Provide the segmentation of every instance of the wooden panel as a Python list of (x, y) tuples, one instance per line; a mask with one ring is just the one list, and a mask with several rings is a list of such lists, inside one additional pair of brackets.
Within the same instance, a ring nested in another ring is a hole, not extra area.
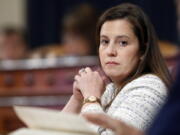
[(79, 66), (78, 68), (74, 67), (76, 68), (60, 69), (50, 69), (30, 70), (27, 71), (25, 70), (17, 71), (6, 71), (0, 72), (1, 79), (0, 80), (0, 96), (22, 95), (26, 95), (26, 94), (30, 95), (34, 95), (41, 94), (39, 95), (46, 94), (55, 94), (68, 93), (72, 93), (72, 86), (74, 75), (77, 74), (78, 69), (79, 71)]
[(72, 93), (72, 85), (74, 77), (77, 73), (80, 68), (88, 66), (92, 67), (96, 65), (97, 65), (97, 59), (98, 58), (90, 56), (92, 57), (67, 57), (56, 59), (40, 59), (36, 60), (8, 61), (2, 61), (0, 64), (0, 96), (27, 95), (33, 95), (56, 94), (60, 94), (64, 93), (68, 94)]
[(97, 65), (97, 61), (93, 58), (89, 57), (81, 58), (74, 58), (76, 57), (71, 58), (67, 58), (53, 59), (31, 60), (26, 60), (13, 62), (9, 61), (4, 61), (0, 63), (0, 133), (7, 133), (16, 129), (20, 127), (24, 126), (16, 116), (12, 109), (12, 105), (22, 105), (35, 106), (48, 107), (52, 108), (61, 109), (66, 104), (72, 93), (72, 87), (74, 76), (80, 68), (87, 66), (93, 67)]

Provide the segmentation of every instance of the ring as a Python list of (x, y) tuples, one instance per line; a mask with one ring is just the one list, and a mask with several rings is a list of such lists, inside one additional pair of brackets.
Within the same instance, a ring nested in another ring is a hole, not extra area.
[(85, 69), (83, 68), (79, 70), (79, 73), (84, 72), (85, 72)]

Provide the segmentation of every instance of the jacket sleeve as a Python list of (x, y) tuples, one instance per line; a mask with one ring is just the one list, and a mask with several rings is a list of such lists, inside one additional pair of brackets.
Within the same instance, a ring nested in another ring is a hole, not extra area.
[(152, 122), (155, 116), (164, 103), (166, 99), (167, 95), (167, 89), (164, 83), (158, 77), (153, 75), (148, 75), (150, 76), (144, 76), (137, 79), (133, 81), (123, 88), (121, 92), (117, 95), (116, 99), (114, 100), (109, 113), (111, 116), (121, 120), (128, 124), (141, 130), (146, 130)]

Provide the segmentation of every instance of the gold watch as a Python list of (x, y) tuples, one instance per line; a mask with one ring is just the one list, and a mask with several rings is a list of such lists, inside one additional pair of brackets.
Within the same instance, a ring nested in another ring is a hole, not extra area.
[(94, 96), (90, 96), (86, 98), (85, 98), (83, 102), (83, 105), (87, 103), (95, 103), (96, 102), (100, 104), (101, 106), (101, 102), (100, 99)]

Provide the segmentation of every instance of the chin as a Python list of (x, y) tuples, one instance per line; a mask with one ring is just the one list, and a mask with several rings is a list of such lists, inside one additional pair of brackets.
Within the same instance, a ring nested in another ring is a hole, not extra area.
[(120, 76), (116, 73), (118, 72), (105, 72), (108, 77), (113, 78), (118, 78)]

